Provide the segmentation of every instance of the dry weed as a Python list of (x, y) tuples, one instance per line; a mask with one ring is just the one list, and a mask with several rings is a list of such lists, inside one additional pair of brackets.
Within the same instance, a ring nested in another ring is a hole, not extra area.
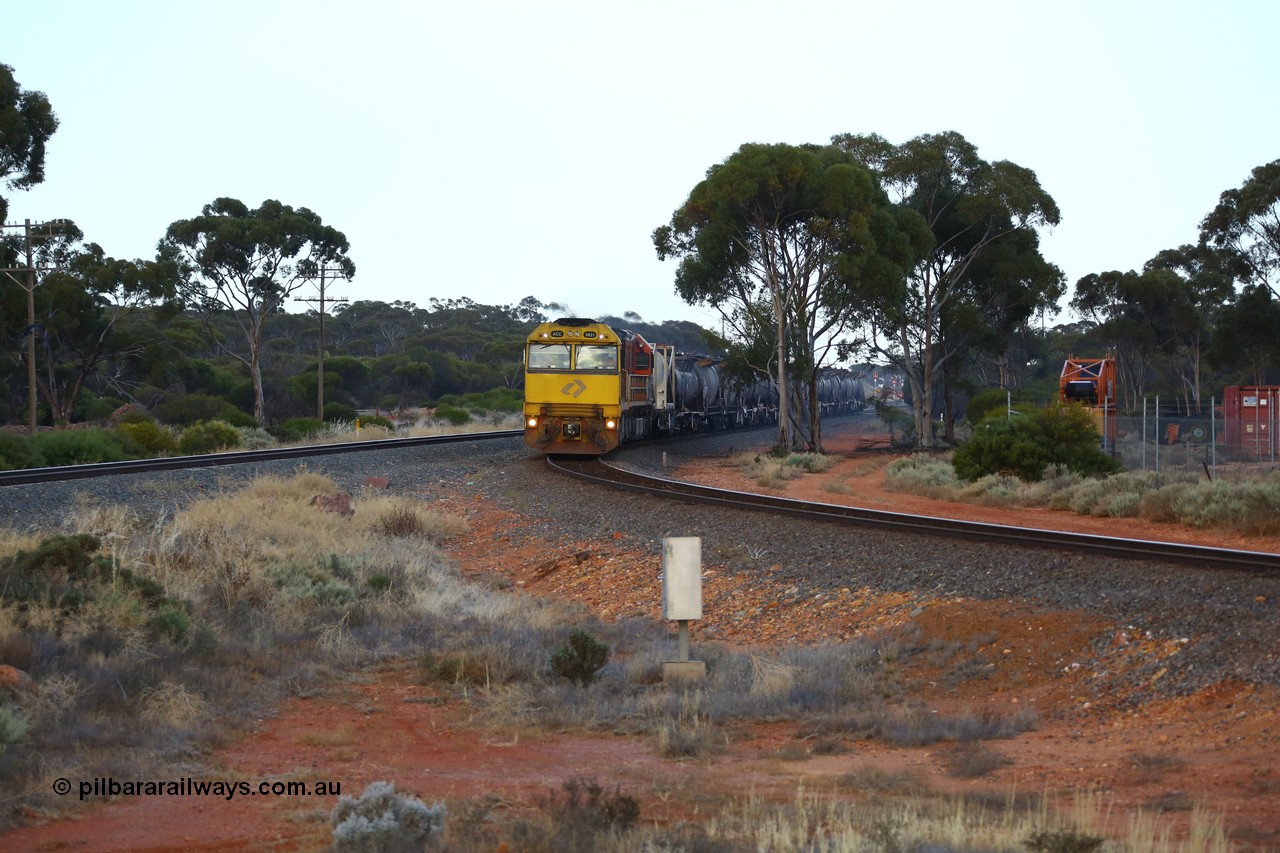
[(360, 645), (353, 636), (348, 625), (349, 612), (336, 622), (322, 627), (317, 635), (317, 647), (328, 656), (339, 660), (350, 661), (358, 657), (363, 651)]
[(141, 697), (142, 708), (141, 715), (143, 720), (153, 725), (166, 726), (176, 729), (187, 729), (205, 720), (209, 713), (209, 707), (206, 701), (183, 685), (173, 681), (166, 680), (158, 686), (145, 689)]
[(777, 698), (790, 692), (795, 682), (797, 666), (753, 654), (750, 656), (751, 672), (751, 680), (750, 695), (759, 698)]

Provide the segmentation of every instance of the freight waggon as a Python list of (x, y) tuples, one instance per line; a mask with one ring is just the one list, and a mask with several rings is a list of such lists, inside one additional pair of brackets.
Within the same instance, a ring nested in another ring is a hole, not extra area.
[[(525, 435), (528, 446), (548, 453), (597, 455), (609, 452), (622, 443), (681, 434), (742, 427), (776, 421), (778, 411), (776, 386), (765, 379), (744, 382), (728, 376), (716, 358), (675, 353), (672, 346), (649, 343), (640, 335), (585, 318), (564, 318), (539, 325), (528, 337), (525, 355)], [(849, 371), (827, 370), (819, 375), (817, 397), (823, 413), (860, 410), (871, 393), (870, 384)]]

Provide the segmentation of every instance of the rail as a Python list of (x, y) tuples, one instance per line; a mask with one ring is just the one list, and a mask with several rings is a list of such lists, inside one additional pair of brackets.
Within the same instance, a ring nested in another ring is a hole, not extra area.
[(394, 449), (413, 446), (511, 438), (523, 435), (523, 429), (384, 439), (256, 450), (173, 457), (164, 457), (136, 460), (15, 470), (0, 472), (0, 487), (124, 474), (229, 465), (365, 451)]
[(673, 499), (750, 510), (785, 514), (810, 520), (870, 526), (921, 535), (948, 536), (994, 543), (1101, 555), (1114, 558), (1180, 562), (1206, 568), (1228, 568), (1269, 575), (1280, 575), (1280, 554), (1105, 536), (914, 515), (833, 504), (808, 502), (747, 492), (738, 492), (627, 471), (596, 459), (548, 457), (548, 465), (562, 474), (603, 485), (667, 497)]

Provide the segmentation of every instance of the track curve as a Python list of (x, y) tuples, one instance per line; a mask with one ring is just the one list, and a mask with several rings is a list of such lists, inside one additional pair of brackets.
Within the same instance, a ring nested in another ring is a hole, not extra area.
[(658, 477), (621, 469), (596, 458), (547, 457), (547, 465), (561, 474), (607, 486), (657, 495), (667, 498), (778, 514), (831, 523), (870, 526), (921, 535), (954, 537), (985, 542), (1093, 554), (1115, 558), (1178, 562), (1208, 569), (1232, 569), (1280, 577), (1280, 554), (1085, 534), (898, 513), (833, 504), (808, 502), (747, 492), (739, 492)]

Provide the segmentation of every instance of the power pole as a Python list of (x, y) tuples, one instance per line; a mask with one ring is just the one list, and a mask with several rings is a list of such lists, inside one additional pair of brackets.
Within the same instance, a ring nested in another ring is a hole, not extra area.
[(349, 301), (345, 297), (326, 299), (325, 288), (326, 274), (331, 274), (346, 279), (342, 269), (337, 267), (329, 268), (321, 266), (318, 270), (318, 282), (319, 293), (318, 297), (306, 298), (295, 298), (295, 301), (314, 303), (318, 303), (319, 317), (318, 375), (317, 384), (317, 419), (324, 421), (324, 373), (323, 366), (325, 346), (324, 331), (324, 320), (326, 313), (326, 303), (345, 303)]
[[(33, 260), (33, 240), (53, 238), (55, 226), (63, 224), (61, 220), (34, 224), (27, 218), (23, 224), (12, 223), (0, 226), (4, 230), (22, 228), (25, 245), (25, 266), (7, 268), (0, 270), (27, 292), (27, 326), (25, 332), (27, 340), (28, 396), (28, 432), (34, 436), (37, 430), (37, 393), (35, 351), (36, 329), (34, 300), (35, 276), (37, 271), (43, 271), (47, 268), (35, 266)], [(45, 233), (33, 235), (33, 229), (46, 229)], [(26, 273), (25, 279), (20, 279), (15, 273)]]

